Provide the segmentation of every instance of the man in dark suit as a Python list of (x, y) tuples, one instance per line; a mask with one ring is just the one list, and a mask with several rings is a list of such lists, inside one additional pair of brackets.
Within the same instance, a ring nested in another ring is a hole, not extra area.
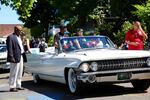
[(24, 52), (24, 50), (21, 38), (22, 31), (22, 27), (18, 25), (14, 27), (14, 33), (8, 36), (6, 41), (7, 45), (7, 50), (8, 52), (7, 57), (7, 61), (10, 62), (10, 74), (9, 81), (10, 91), (15, 92), (17, 92), (19, 90), (23, 90), (22, 86), (21, 88), (21, 84), (23, 69), (23, 59), (22, 55)]

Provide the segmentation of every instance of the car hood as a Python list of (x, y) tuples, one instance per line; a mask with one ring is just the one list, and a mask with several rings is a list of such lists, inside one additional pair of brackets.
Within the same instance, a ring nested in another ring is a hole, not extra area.
[(83, 61), (86, 60), (84, 61), (89, 60), (100, 60), (115, 59), (121, 59), (134, 58), (149, 57), (150, 57), (150, 52), (148, 51), (140, 50), (142, 51), (138, 50), (118, 50), (112, 49), (114, 50), (104, 49), (100, 49), (96, 50), (89, 50), (79, 51), (71, 53), (68, 54), (68, 57), (72, 56), (73, 57), (77, 58)]

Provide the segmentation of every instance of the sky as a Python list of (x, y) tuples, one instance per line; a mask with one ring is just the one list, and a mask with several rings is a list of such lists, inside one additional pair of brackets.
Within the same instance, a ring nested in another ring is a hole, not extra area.
[(3, 5), (0, 5), (1, 9), (0, 10), (0, 24), (24, 24), (22, 22), (18, 20), (19, 16), (20, 15), (17, 15), (16, 11), (11, 9), (11, 8), (7, 6), (7, 7)]

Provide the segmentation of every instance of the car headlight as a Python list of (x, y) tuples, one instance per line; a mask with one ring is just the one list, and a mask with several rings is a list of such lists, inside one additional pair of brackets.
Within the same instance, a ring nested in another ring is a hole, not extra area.
[(97, 62), (92, 62), (90, 66), (91, 70), (93, 71), (97, 71), (98, 70), (98, 66)]
[(146, 62), (149, 67), (150, 65), (150, 58), (148, 58)]
[(6, 65), (10, 65), (9, 61), (8, 63), (7, 61)]
[(88, 63), (85, 63), (81, 64), (79, 69), (80, 69), (85, 72), (89, 71), (89, 64)]

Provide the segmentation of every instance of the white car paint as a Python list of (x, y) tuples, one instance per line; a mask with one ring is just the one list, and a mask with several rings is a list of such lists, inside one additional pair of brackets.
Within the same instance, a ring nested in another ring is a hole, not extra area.
[[(149, 58), (150, 58), (150, 52), (145, 50), (138, 51), (140, 50), (118, 50), (114, 48), (99, 48), (85, 49), (77, 50), (69, 52), (65, 52), (55, 53), (55, 48), (53, 47), (48, 47), (50, 48), (46, 48), (46, 52), (39, 52), (39, 48), (31, 48), (31, 54), (27, 54), (28, 62), (26, 67), (26, 71), (32, 73), (32, 74), (36, 74), (40, 76), (40, 78), (46, 79), (47, 80), (54, 81), (62, 83), (66, 83), (65, 76), (65, 68), (72, 68), (76, 70), (78, 70), (79, 66), (82, 62), (91, 61), (107, 60), (120, 59), (139, 58), (144, 58), (142, 57)], [(92, 75), (96, 74), (94, 73), (98, 74), (100, 72), (92, 72)], [(84, 73), (82, 74), (89, 75), (85, 73)]]

